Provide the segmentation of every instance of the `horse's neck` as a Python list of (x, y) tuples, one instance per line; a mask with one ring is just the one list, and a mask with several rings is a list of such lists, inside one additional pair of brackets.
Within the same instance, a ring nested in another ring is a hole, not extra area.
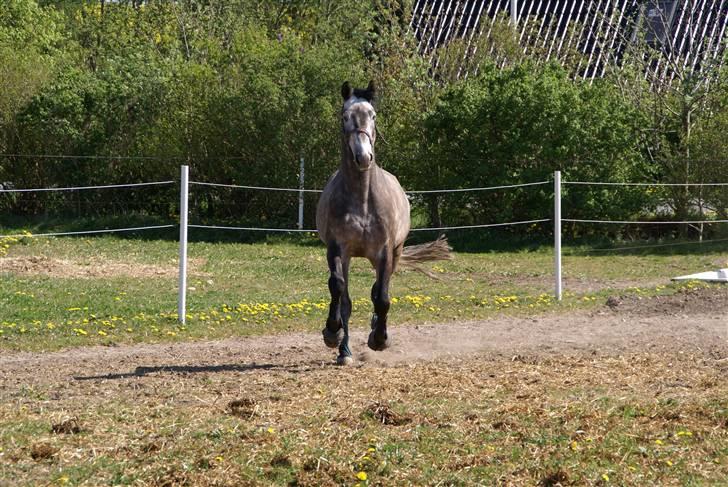
[(355, 167), (354, 161), (345, 155), (343, 159), (340, 171), (344, 177), (344, 183), (347, 191), (351, 196), (350, 200), (358, 205), (364, 213), (367, 213), (374, 179), (377, 171), (381, 171), (374, 161), (367, 171), (358, 171)]

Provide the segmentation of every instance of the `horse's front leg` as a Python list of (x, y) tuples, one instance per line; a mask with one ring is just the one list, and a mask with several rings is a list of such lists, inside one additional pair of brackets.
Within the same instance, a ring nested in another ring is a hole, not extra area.
[(328, 316), (325, 327), (322, 331), (324, 342), (329, 348), (335, 348), (339, 346), (343, 340), (344, 332), (342, 328), (341, 303), (341, 297), (345, 288), (345, 283), (343, 272), (341, 248), (337, 243), (332, 241), (328, 244), (327, 253), (327, 258), (330, 274), (328, 285), (331, 297)]
[(372, 330), (368, 339), (368, 345), (372, 350), (379, 351), (383, 350), (389, 347), (389, 340), (386, 329), (388, 312), (390, 307), (389, 286), (395, 263), (401, 253), (401, 245), (393, 252), (387, 248), (383, 249), (378, 258), (376, 265), (377, 278), (375, 283), (372, 288), (371, 297), (374, 307), (374, 313), (372, 317), (371, 326)]
[(349, 364), (353, 362), (348, 344), (349, 339), (348, 324), (351, 313), (352, 306), (348, 291), (348, 281), (349, 257), (343, 255), (341, 246), (334, 242), (328, 244), (327, 257), (330, 273), (330, 277), (328, 283), (331, 296), (331, 301), (326, 325), (322, 332), (325, 344), (331, 348), (339, 347), (339, 356), (336, 362), (342, 365)]

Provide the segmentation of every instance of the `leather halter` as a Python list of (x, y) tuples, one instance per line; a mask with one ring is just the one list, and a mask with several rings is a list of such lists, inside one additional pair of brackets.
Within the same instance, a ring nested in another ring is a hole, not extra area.
[(345, 135), (350, 136), (348, 135), (356, 134), (360, 134), (358, 133), (365, 134), (369, 139), (371, 144), (373, 145), (373, 140), (369, 132), (364, 129), (358, 128), (355, 129), (350, 131), (345, 131)]

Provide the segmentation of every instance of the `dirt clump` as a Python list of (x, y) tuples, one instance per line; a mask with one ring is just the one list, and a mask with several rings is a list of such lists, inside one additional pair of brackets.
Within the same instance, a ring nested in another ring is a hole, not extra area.
[(51, 431), (56, 434), (79, 434), (82, 430), (77, 419), (75, 418), (70, 418), (64, 420), (59, 423), (53, 424), (51, 428)]
[(47, 443), (38, 443), (31, 446), (30, 455), (32, 459), (37, 461), (52, 458), (58, 450)]
[(385, 403), (376, 401), (365, 408), (364, 413), (365, 416), (372, 418), (385, 425), (398, 426), (411, 422), (412, 418), (408, 415), (398, 413)]
[(253, 399), (247, 398), (242, 399), (234, 400), (228, 403), (227, 409), (231, 415), (243, 418), (248, 419), (257, 414), (258, 410), (258, 405)]

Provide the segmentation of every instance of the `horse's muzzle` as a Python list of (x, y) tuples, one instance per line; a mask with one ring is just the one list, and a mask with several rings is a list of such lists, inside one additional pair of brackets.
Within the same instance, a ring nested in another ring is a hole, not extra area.
[(358, 169), (361, 171), (365, 171), (369, 169), (373, 160), (372, 154), (362, 154), (364, 153), (355, 155), (355, 160), (357, 164)]

